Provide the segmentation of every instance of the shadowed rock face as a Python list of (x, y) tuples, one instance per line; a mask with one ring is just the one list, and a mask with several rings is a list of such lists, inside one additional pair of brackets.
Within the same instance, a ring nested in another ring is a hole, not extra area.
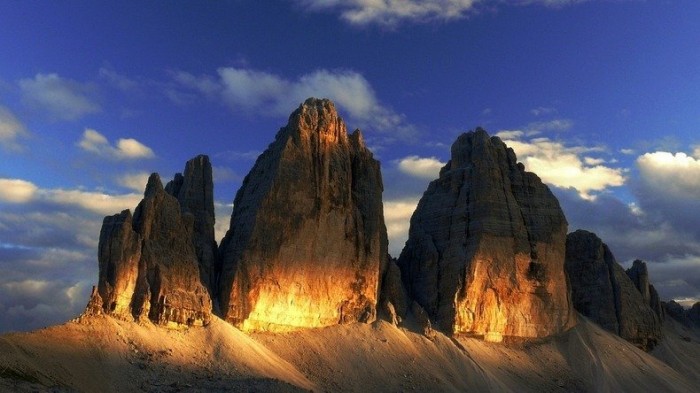
[(191, 239), (194, 246), (199, 264), (200, 275), (202, 283), (208, 288), (213, 288), (215, 281), (215, 267), (217, 248), (214, 229), (215, 219), (215, 214), (213, 198), (213, 180), (211, 164), (207, 155), (200, 155), (186, 162), (184, 175), (176, 174), (174, 179), (167, 184), (165, 190), (178, 200), (182, 214), (190, 214), (194, 216), (194, 226)]
[(640, 260), (635, 260), (630, 268), (626, 270), (626, 273), (642, 296), (643, 300), (652, 308), (657, 315), (660, 321), (663, 321), (664, 317), (663, 308), (658, 294), (653, 285), (650, 284), (648, 271), (646, 263)]
[(144, 196), (132, 216), (128, 209), (117, 215), (105, 217), (101, 231), (98, 256), (100, 269), (98, 287), (93, 293), (87, 312), (93, 314), (98, 312), (96, 305), (101, 303), (103, 312), (124, 318), (132, 317), (136, 319), (147, 318), (158, 324), (169, 325), (178, 324), (201, 325), (209, 322), (212, 305), (207, 289), (201, 284), (199, 264), (194, 244), (196, 217), (189, 213), (182, 214), (178, 200), (164, 190), (158, 174), (150, 175)]
[(490, 138), (483, 129), (461, 135), (453, 145), (451, 161), (441, 170), (438, 179), (430, 183), (411, 219), (409, 238), (398, 262), (404, 283), (411, 297), (427, 312), (436, 327), (448, 333), (477, 335), (491, 341), (500, 341), (505, 337), (543, 337), (563, 331), (575, 323), (564, 268), (564, 260), (567, 223), (556, 198), (534, 173), (524, 172), (524, 167), (516, 161), (515, 154), (498, 138)]
[(641, 292), (625, 271), (615, 260), (607, 245), (593, 233), (582, 230), (578, 230), (568, 235), (566, 249), (566, 268), (570, 279), (574, 307), (581, 313), (590, 318), (604, 328), (646, 350), (652, 349), (661, 337), (661, 321), (658, 315), (650, 306), (652, 296), (649, 287), (646, 266), (636, 262), (631, 273), (635, 280), (647, 291)]
[(331, 101), (309, 99), (290, 116), (288, 124), (279, 131), (274, 141), (258, 159), (236, 195), (230, 228), (220, 248), (222, 271), (220, 279), (221, 309), (224, 318), (243, 330), (268, 330), (277, 331), (358, 321), (370, 321), (375, 318), (380, 272), (386, 262), (387, 242), (381, 197), (383, 189), (379, 165), (365, 145), (358, 130), (349, 136)]

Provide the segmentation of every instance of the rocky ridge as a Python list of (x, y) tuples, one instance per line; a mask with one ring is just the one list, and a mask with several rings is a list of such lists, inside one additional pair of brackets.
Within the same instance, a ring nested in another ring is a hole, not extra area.
[(491, 137), (482, 129), (461, 135), (453, 145), (451, 160), (442, 168), (438, 179), (430, 183), (411, 219), (409, 237), (398, 261), (407, 292), (429, 316), (435, 327), (450, 334), (465, 334), (482, 336), (489, 341), (500, 341), (505, 337), (537, 338), (562, 332), (575, 324), (564, 267), (565, 245), (567, 222), (557, 200), (536, 175), (525, 171), (523, 165), (517, 162), (515, 154), (498, 137)]
[[(330, 100), (307, 99), (290, 117), (288, 123), (258, 160), (236, 195), (230, 228), (218, 250), (215, 242), (212, 169), (208, 156), (200, 155), (187, 162), (184, 171), (163, 187), (157, 174), (150, 176), (143, 199), (133, 214), (128, 210), (105, 218), (99, 240), (99, 279), (85, 313), (106, 313), (124, 319), (148, 319), (163, 325), (200, 325), (209, 322), (213, 299), (218, 300), (222, 317), (244, 331), (283, 331), (376, 319), (377, 314), (393, 324), (402, 324), (408, 316), (420, 332), (432, 336), (433, 327), (449, 334), (482, 337), (488, 341), (500, 341), (508, 337), (528, 338), (545, 337), (565, 330), (575, 325), (574, 307), (604, 327), (648, 350), (659, 340), (664, 311), (674, 305), (662, 305), (642, 261), (637, 261), (625, 273), (600, 239), (576, 232), (566, 237), (567, 222), (555, 197), (536, 175), (527, 172), (504, 142), (481, 129), (461, 135), (452, 147), (452, 159), (429, 186), (411, 220), (410, 236), (398, 261), (389, 257), (381, 202), (382, 184), (379, 164), (365, 146), (359, 129), (350, 135)], [(564, 267), (564, 258), (573, 283), (573, 306)], [(690, 310), (681, 316), (689, 321), (694, 314)]]

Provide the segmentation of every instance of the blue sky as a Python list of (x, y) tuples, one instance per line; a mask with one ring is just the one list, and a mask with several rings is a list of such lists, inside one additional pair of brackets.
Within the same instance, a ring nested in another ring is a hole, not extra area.
[(360, 128), (382, 166), (386, 215), (392, 255), (397, 256), (405, 240), (410, 215), (423, 191), (449, 157), (449, 147), (459, 134), (481, 125), (515, 149), (520, 160), (552, 187), (567, 215), (571, 231), (582, 228), (597, 232), (625, 267), (638, 257), (648, 262), (652, 280), (664, 298), (691, 302), (700, 299), (700, 23), (699, 1), (472, 0), (304, 0), (192, 2), (0, 2), (0, 294), (0, 331), (31, 329), (66, 320), (80, 312), (97, 277), (96, 249), (102, 217), (136, 205), (150, 171), (169, 179), (197, 154), (209, 154), (214, 165), (218, 236), (227, 229), (231, 203), (242, 179), (292, 111), (308, 96), (333, 98), (350, 129)]

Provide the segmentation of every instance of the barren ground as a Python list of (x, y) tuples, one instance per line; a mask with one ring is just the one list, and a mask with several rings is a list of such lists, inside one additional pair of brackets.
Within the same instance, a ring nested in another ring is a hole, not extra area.
[(432, 391), (467, 391), (560, 392), (594, 391), (605, 392), (633, 391), (696, 392), (700, 384), (700, 334), (673, 321), (666, 321), (664, 341), (649, 355), (581, 317), (578, 326), (559, 336), (539, 342), (495, 344), (469, 338), (453, 339), (438, 333), (428, 337), (384, 322), (346, 325), (281, 334), (260, 333), (249, 336), (216, 318), (208, 327), (179, 330), (169, 330), (149, 324), (138, 324), (101, 316), (26, 333), (0, 335), (0, 391), (51, 391), (118, 392), (141, 391), (167, 392), (256, 391), (260, 392), (333, 391), (367, 392)]

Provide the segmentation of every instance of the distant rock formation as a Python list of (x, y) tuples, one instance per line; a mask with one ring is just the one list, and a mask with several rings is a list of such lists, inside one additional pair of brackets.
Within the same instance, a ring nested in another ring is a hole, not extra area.
[(496, 137), (490, 138), (484, 130), (478, 129), (460, 136), (452, 146), (451, 159), (441, 170), (438, 179), (430, 183), (411, 219), (409, 237), (398, 261), (408, 293), (429, 316), (435, 327), (447, 333), (476, 335), (490, 341), (500, 341), (505, 337), (537, 338), (558, 333), (574, 325), (575, 319), (564, 269), (565, 245), (567, 222), (556, 198), (534, 173), (525, 172), (523, 164), (517, 163), (515, 153)]
[(290, 117), (287, 125), (279, 130), (274, 141), (258, 159), (236, 195), (230, 228), (221, 244), (220, 253), (222, 271), (220, 279), (221, 309), (224, 318), (243, 330), (259, 330), (280, 331), (358, 321), (371, 321), (375, 319), (381, 271), (385, 270), (387, 243), (381, 196), (383, 189), (379, 165), (365, 145), (359, 129), (350, 135), (330, 100), (307, 99)]
[(689, 327), (693, 326), (700, 327), (700, 302), (696, 302), (689, 309), (685, 309), (682, 305), (673, 300), (661, 303), (664, 309), (665, 315), (670, 317)]
[(215, 213), (213, 199), (213, 182), (212, 167), (208, 156), (200, 155), (186, 162), (184, 175), (177, 173), (174, 179), (166, 185), (165, 190), (178, 200), (182, 214), (190, 214), (194, 216), (194, 229), (192, 233), (192, 240), (199, 263), (200, 274), (202, 283), (208, 288), (213, 288), (215, 283), (215, 270), (216, 255), (218, 246), (216, 242), (214, 229), (215, 219)]
[[(190, 213), (182, 213), (177, 199), (165, 191), (158, 174), (154, 173), (149, 178), (144, 195), (133, 216), (129, 210), (104, 218), (98, 249), (99, 273), (97, 291), (94, 291), (86, 312), (96, 314), (96, 306), (101, 300), (102, 312), (120, 317), (139, 319), (148, 317), (153, 322), (164, 325), (200, 325), (208, 323), (212, 308), (211, 299), (205, 286), (201, 284), (199, 264), (193, 240), (197, 238), (195, 223), (203, 220)], [(181, 190), (189, 190), (188, 180), (186, 175)]]
[(566, 269), (570, 280), (574, 307), (581, 313), (596, 322), (603, 328), (616, 334), (645, 350), (653, 348), (661, 337), (661, 319), (650, 305), (652, 297), (646, 267), (640, 260), (628, 271), (637, 284), (633, 282), (616, 260), (606, 244), (593, 233), (581, 229), (567, 235), (566, 252)]

